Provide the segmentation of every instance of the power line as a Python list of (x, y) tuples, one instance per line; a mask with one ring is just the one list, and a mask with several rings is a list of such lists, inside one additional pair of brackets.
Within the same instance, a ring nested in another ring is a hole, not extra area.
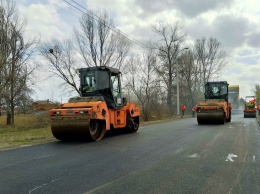
[(72, 15), (78, 19), (80, 18), (73, 13), (67, 10), (56, 4), (52, 3), (53, 5), (59, 8), (68, 13)]
[[(78, 6), (76, 6), (72, 4), (66, 0), (63, 0), (64, 2), (73, 7), (82, 13), (87, 15), (93, 19), (98, 22), (100, 21), (104, 22), (105, 25), (109, 28), (116, 33), (117, 33), (126, 38), (132, 42), (144, 48), (147, 48), (148, 46), (141, 42), (137, 40), (125, 33), (121, 31), (104, 20), (89, 10), (85, 8), (81, 5), (73, 0), (71, 0), (73, 3), (77, 5)], [(85, 11), (89, 12), (87, 13), (81, 9), (87, 10)], [(97, 18), (99, 19), (96, 19)]]
[(107, 26), (108, 24), (109, 28), (110, 26), (113, 31), (114, 29), (114, 32), (119, 33), (124, 35), (122, 36), (124, 36), (129, 39), (129, 40), (134, 42), (140, 46), (147, 47), (146, 45), (139, 41), (135, 39), (129, 35), (121, 31), (115, 27), (111, 25), (104, 20), (98, 16), (94, 14), (94, 13), (89, 10), (85, 8), (84, 7), (73, 0), (70, 0), (88, 12), (90, 12), (92, 14), (100, 20), (101, 20), (106, 23)]

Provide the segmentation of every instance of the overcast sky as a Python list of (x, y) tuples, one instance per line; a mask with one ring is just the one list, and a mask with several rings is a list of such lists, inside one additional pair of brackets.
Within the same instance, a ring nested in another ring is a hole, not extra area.
[[(113, 17), (116, 26), (125, 33), (140, 41), (144, 41), (153, 35), (151, 29), (151, 25), (156, 22), (173, 21), (179, 18), (184, 25), (184, 30), (188, 33), (187, 40), (192, 41), (202, 37), (216, 37), (222, 44), (222, 48), (226, 51), (228, 56), (226, 66), (218, 80), (226, 80), (231, 85), (240, 85), (240, 94), (243, 98), (247, 95), (252, 95), (251, 90), (255, 84), (260, 84), (260, 1), (258, 0), (159, 0), (73, 0), (85, 8), (91, 10), (105, 10)], [(26, 17), (28, 22), (26, 34), (40, 36), (42, 40), (48, 40), (52, 38), (63, 38), (72, 36), (73, 26), (77, 26), (81, 13), (63, 0), (15, 0), (21, 16)], [(42, 81), (36, 91), (35, 98), (39, 100), (50, 99), (60, 101), (62, 96), (65, 95), (60, 89), (56, 81)], [(75, 5), (72, 0), (65, 0), (68, 2)], [(63, 96), (63, 102), (67, 98)], [(47, 87), (43, 90), (38, 89)]]

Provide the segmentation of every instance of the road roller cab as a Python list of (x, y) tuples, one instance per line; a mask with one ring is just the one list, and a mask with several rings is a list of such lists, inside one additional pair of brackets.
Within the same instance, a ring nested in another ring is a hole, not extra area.
[(54, 137), (60, 140), (81, 139), (89, 139), (92, 141), (98, 141), (102, 139), (106, 131), (112, 129), (124, 129), (134, 133), (138, 130), (139, 124), (140, 109), (135, 103), (127, 102), (125, 98), (122, 98), (121, 81), (121, 73), (118, 69), (102, 66), (97, 67), (82, 68), (78, 70), (80, 78), (80, 86), (81, 96), (69, 99), (69, 102), (50, 110), (51, 128)]
[(204, 92), (205, 100), (201, 102), (200, 102), (196, 105), (197, 119), (198, 124), (205, 124), (207, 123), (212, 124), (214, 123), (219, 124), (223, 124), (226, 122), (230, 122), (231, 120), (231, 103), (228, 102), (228, 83), (225, 81), (220, 81), (216, 82), (207, 82), (205, 85), (205, 94)]
[(110, 108), (115, 109), (119, 109), (126, 103), (126, 99), (122, 98), (121, 85), (120, 76), (121, 72), (117, 69), (109, 67), (92, 67), (88, 68), (83, 68), (79, 69), (80, 79), (81, 85), (80, 90), (83, 97), (103, 97), (109, 109)]

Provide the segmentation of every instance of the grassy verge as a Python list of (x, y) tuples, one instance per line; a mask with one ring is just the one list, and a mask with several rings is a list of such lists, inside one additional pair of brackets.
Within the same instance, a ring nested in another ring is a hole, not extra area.
[(52, 136), (51, 132), (50, 127), (44, 127), (46, 128), (30, 129), (16, 129), (18, 128), (2, 129), (0, 131), (0, 151), (10, 149), (27, 146), (53, 141), (56, 139)]
[[(15, 127), (6, 126), (6, 116), (0, 116), (0, 151), (22, 147), (54, 141), (57, 141), (53, 136), (51, 132), (49, 117), (47, 113), (42, 114), (28, 115), (15, 115)], [(177, 119), (176, 115), (175, 117), (165, 117), (160, 119), (156, 118), (150, 121), (140, 123), (141, 126), (163, 122), (168, 122)]]
[(0, 151), (4, 150), (17, 148), (20, 147), (33, 145), (47, 142), (54, 141), (55, 139), (52, 135), (49, 122), (49, 118), (47, 114), (45, 113), (41, 114), (33, 115), (15, 115), (15, 125), (14, 127), (8, 126), (6, 124), (6, 116), (1, 116), (0, 119)]

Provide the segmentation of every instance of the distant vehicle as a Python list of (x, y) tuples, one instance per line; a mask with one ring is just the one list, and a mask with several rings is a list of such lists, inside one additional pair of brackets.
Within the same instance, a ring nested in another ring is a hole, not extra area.
[(205, 85), (205, 101), (200, 102), (196, 105), (197, 119), (198, 124), (207, 124), (205, 123), (214, 124), (214, 123), (221, 124), (225, 124), (225, 122), (230, 122), (231, 120), (231, 103), (228, 102), (228, 85), (227, 81), (220, 81), (218, 82), (207, 82)]
[(229, 85), (228, 88), (228, 97), (229, 101), (232, 105), (232, 113), (238, 114), (241, 110), (241, 114), (243, 109), (243, 108), (240, 107), (240, 103), (238, 102), (240, 102), (239, 91), (240, 93), (239, 89), (239, 85)]
[(245, 97), (244, 112), (244, 118), (256, 118), (256, 108), (257, 110), (256, 103), (256, 97), (254, 96), (247, 96)]

